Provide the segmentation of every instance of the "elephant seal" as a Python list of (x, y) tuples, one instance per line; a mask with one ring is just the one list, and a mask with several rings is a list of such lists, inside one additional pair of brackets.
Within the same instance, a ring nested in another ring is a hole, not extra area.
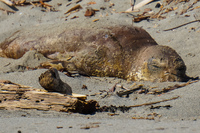
[(91, 76), (101, 76), (117, 77), (134, 81), (161, 81), (159, 82), (168, 81), (188, 81), (188, 76), (186, 76), (186, 67), (184, 62), (175, 50), (167, 46), (158, 45), (154, 40), (144, 29), (131, 26), (113, 26), (97, 28), (99, 27), (69, 27), (58, 31), (55, 26), (44, 33), (43, 32), (44, 29), (39, 28), (34, 30), (22, 31), (17, 32), (0, 44), (1, 52), (0, 54), (10, 58), (19, 58), (23, 56), (23, 54), (30, 50), (35, 50), (47, 57), (53, 60), (53, 64), (61, 62), (63, 67), (69, 71), (78, 71), (79, 73)]

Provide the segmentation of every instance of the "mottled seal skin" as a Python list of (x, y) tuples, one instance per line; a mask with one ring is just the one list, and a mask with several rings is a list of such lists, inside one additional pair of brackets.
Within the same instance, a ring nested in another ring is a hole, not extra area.
[(189, 78), (185, 75), (186, 67), (182, 59), (175, 50), (167, 46), (158, 45), (150, 35), (146, 31), (141, 28), (129, 26), (114, 26), (116, 27), (90, 28), (83, 28), (75, 27), (64, 29), (58, 32), (52, 32), (56, 29), (51, 29), (51, 32), (47, 34), (39, 34), (40, 30), (30, 31), (26, 32), (20, 31), (4, 41), (0, 46), (3, 52), (0, 55), (4, 55), (11, 58), (18, 58), (22, 57), (24, 53), (32, 49), (36, 50), (52, 60), (65, 62), (61, 64), (69, 71), (77, 71), (80, 73), (92, 76), (101, 76), (117, 77), (134, 81), (139, 81), (143, 80), (148, 81), (185, 81)]

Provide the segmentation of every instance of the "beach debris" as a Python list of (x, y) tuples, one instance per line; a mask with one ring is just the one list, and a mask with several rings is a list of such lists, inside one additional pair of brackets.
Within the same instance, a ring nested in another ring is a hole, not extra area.
[(110, 116), (120, 115), (118, 113), (108, 113), (109, 117)]
[(153, 10), (150, 8), (145, 8), (144, 11), (144, 13), (148, 13), (149, 12)]
[[(188, 0), (164, 0), (166, 1), (158, 2), (155, 7), (156, 8), (160, 8), (160, 10), (155, 13), (154, 14), (154, 10), (146, 12), (144, 9), (143, 13), (138, 15), (134, 17), (133, 22), (140, 22), (142, 20), (150, 18), (151, 19), (157, 19), (159, 20), (164, 19), (166, 18), (168, 13), (173, 11), (177, 10), (179, 6), (176, 4), (183, 2), (191, 2)], [(131, 8), (128, 9), (128, 10), (121, 12), (117, 12), (120, 13), (129, 13), (139, 12), (141, 7), (155, 0), (144, 0), (139, 3), (136, 5), (130, 0), (131, 2)], [(183, 15), (183, 14), (188, 12), (189, 11), (193, 11), (191, 10), (197, 9), (200, 7), (198, 6), (194, 7), (194, 5), (200, 0), (195, 0), (187, 6), (185, 7), (181, 10), (176, 12), (175, 14), (178, 14)], [(132, 14), (128, 14), (130, 15)]]
[(90, 17), (94, 15), (95, 15), (95, 10), (90, 7), (88, 7), (87, 6), (86, 11), (84, 16), (86, 17)]
[(109, 0), (109, 5), (110, 3), (109, 8), (112, 8), (115, 4), (110, 1)]
[(174, 100), (179, 98), (179, 96), (175, 96), (177, 97), (173, 97), (171, 98), (158, 101), (146, 103), (136, 105), (124, 106), (126, 105), (122, 106), (113, 106), (115, 105), (105, 106), (99, 107), (97, 110), (97, 112), (106, 112), (117, 113), (115, 112), (120, 111), (124, 113), (125, 112), (127, 112), (132, 108), (146, 106), (152, 105), (163, 102)]
[(96, 19), (92, 20), (92, 22), (96, 22), (100, 20), (99, 19)]
[(142, 1), (136, 5), (126, 10), (125, 12), (131, 12), (142, 7), (147, 4), (155, 0), (144, 0)]
[(92, 2), (88, 2), (87, 5), (92, 5), (97, 3), (94, 1), (90, 1)]
[(6, 4), (10, 6), (13, 6), (14, 4), (12, 1), (8, 0), (0, 0), (1, 1)]
[(128, 106), (127, 107), (133, 108), (134, 107), (138, 107), (151, 105), (163, 102), (174, 100), (179, 98), (181, 96), (175, 96), (177, 97), (173, 97), (171, 98), (158, 101), (152, 102), (141, 104)]
[(117, 113), (115, 112), (120, 111), (124, 113), (124, 112), (128, 112), (130, 109), (130, 107), (123, 105), (125, 106), (117, 106), (111, 105), (109, 106), (103, 106), (98, 108), (97, 111), (98, 112), (106, 112)]
[(144, 85), (138, 85), (133, 88), (128, 90), (122, 91), (118, 91), (116, 94), (120, 97), (124, 96), (125, 94), (126, 96), (136, 91), (141, 89), (143, 86)]
[[(111, 95), (110, 94), (109, 92), (114, 92), (116, 89), (116, 87), (123, 89), (124, 90), (121, 90), (115, 93), (120, 97), (124, 97), (123, 96), (127, 97), (131, 94), (133, 93), (136, 94), (149, 94), (158, 95), (166, 93), (179, 88), (184, 87), (193, 83), (195, 83), (199, 81), (198, 77), (194, 79), (197, 79), (195, 80), (189, 81), (185, 83), (180, 84), (176, 84), (172, 86), (168, 86), (163, 88), (156, 89), (159, 87), (151, 87), (149, 86), (147, 87), (142, 84), (137, 85), (136, 83), (135, 83), (128, 88), (125, 87), (117, 83), (110, 89), (107, 91), (105, 92), (107, 92), (107, 96)], [(102, 95), (102, 94), (103, 93), (99, 94)]]
[[(159, 8), (161, 9), (154, 15), (150, 18), (163, 19), (167, 17), (165, 16), (163, 16), (163, 15), (172, 11), (173, 11), (177, 10), (179, 6), (176, 4), (183, 2), (191, 2), (188, 0), (165, 0), (165, 2), (164, 0), (162, 4), (161, 2)], [(194, 7), (194, 6), (198, 1), (199, 0), (195, 0), (187, 6), (183, 8), (183, 9), (178, 12), (180, 13), (176, 12), (181, 15), (182, 15), (188, 12), (189, 11), (191, 11), (198, 8)]]
[(164, 31), (168, 31), (176, 29), (189, 24), (196, 22), (200, 22), (200, 18), (199, 20), (196, 20), (188, 22), (178, 26), (171, 28), (163, 30)]
[(69, 2), (66, 6), (66, 7), (72, 4), (72, 2)]
[(199, 78), (198, 80), (190, 81), (188, 81), (187, 83), (177, 84), (173, 85), (175, 86), (169, 86), (164, 88), (160, 90), (152, 90), (146, 94), (154, 94), (154, 95), (166, 93), (173, 90), (183, 87), (184, 87), (193, 83), (195, 83), (199, 81)]
[(109, 90), (108, 92), (115, 92), (117, 83), (110, 89)]
[(46, 72), (41, 74), (39, 78), (39, 82), (42, 87), (49, 92), (59, 92), (59, 93), (71, 95), (72, 94), (72, 90), (70, 86), (66, 83), (63, 82), (60, 78), (59, 73), (58, 75), (58, 70), (54, 68), (52, 68), (46, 71)]
[(74, 17), (70, 18), (71, 19), (79, 18), (79, 16), (72, 16)]
[(6, 12), (6, 14), (12, 13), (16, 13), (16, 11), (9, 10), (1, 8), (0, 9), (1, 10)]
[(96, 128), (101, 127), (98, 125), (102, 123), (99, 122), (93, 122), (95, 123), (82, 124), (80, 125), (83, 126), (79, 128), (82, 129), (87, 129), (85, 130), (92, 128)]
[(90, 127), (88, 126), (84, 126), (84, 127), (79, 128), (81, 129), (90, 129)]
[(87, 96), (86, 95), (80, 94), (72, 93), (72, 97), (77, 98), (77, 99), (85, 101), (87, 98)]
[(61, 112), (73, 112), (85, 114), (90, 114), (95, 112), (99, 105), (98, 105), (97, 101), (93, 100), (85, 101), (86, 100), (81, 100), (75, 97), (67, 95), (57, 93), (47, 92), (43, 89), (38, 89), (14, 83), (10, 81), (6, 80), (0, 80), (0, 109), (3, 110), (14, 110), (33, 109), (47, 111), (49, 110)]
[(132, 117), (132, 119), (141, 119), (150, 120), (154, 120), (154, 117)]
[(77, 4), (83, 0), (77, 0), (75, 3)]
[(164, 108), (169, 109), (173, 106), (170, 105), (160, 106), (153, 106), (153, 105), (149, 108), (152, 109), (157, 109)]
[[(11, 9), (13, 9), (17, 10), (16, 6), (21, 6), (30, 5), (34, 6), (31, 8), (37, 7), (41, 7), (46, 9), (47, 10), (42, 9), (41, 11), (45, 11), (46, 12), (51, 11), (55, 12), (59, 11), (57, 10), (52, 6), (46, 3), (43, 2), (48, 2), (52, 0), (13, 0), (12, 3), (14, 4), (10, 5), (9, 5)], [(5, 0), (7, 1), (9, 0)]]
[(156, 117), (159, 118), (162, 116), (154, 112), (149, 114), (148, 114), (145, 116), (135, 116), (131, 118), (134, 119), (140, 119), (151, 120), (155, 120)]
[(39, 1), (42, 6), (45, 7), (52, 7), (52, 6), (43, 2), (43, 0), (41, 0)]
[(88, 89), (87, 86), (83, 84), (82, 89)]
[(134, 6), (136, 1), (134, 0), (130, 0), (131, 7), (131, 11), (135, 10), (134, 9)]
[(60, 126), (55, 127), (58, 129), (62, 129), (64, 127)]
[(68, 10), (68, 11), (63, 14), (67, 14), (73, 11), (82, 9), (82, 7), (79, 3), (78, 5), (76, 5)]
[[(82, 9), (82, 8), (79, 4), (75, 6), (70, 9), (65, 13), (63, 14), (66, 14), (66, 18), (71, 15), (72, 13), (76, 13), (77, 12), (81, 9)], [(78, 18), (78, 16), (74, 17), (76, 16), (72, 17), (71, 19)], [(67, 19), (64, 20), (66, 21)]]
[(13, 2), (15, 6), (20, 6), (29, 5), (33, 5), (38, 6), (40, 4), (44, 4), (50, 6), (47, 4), (43, 2), (48, 2), (52, 0), (14, 0)]
[(58, 92), (63, 94), (72, 95), (72, 96), (82, 100), (86, 100), (87, 99), (86, 95), (72, 93), (72, 89), (71, 88), (68, 84), (63, 82), (60, 78), (58, 72), (58, 70), (54, 68), (50, 68), (50, 69), (40, 75), (39, 80), (40, 85), (46, 90), (49, 92)]
[(162, 6), (161, 2), (158, 2), (155, 7), (156, 8), (160, 8)]
[(147, 19), (151, 17), (150, 16), (142, 15), (138, 15), (137, 17), (133, 17), (133, 22), (139, 22), (143, 20), (149, 20)]
[(62, 6), (62, 3), (57, 3), (58, 6)]

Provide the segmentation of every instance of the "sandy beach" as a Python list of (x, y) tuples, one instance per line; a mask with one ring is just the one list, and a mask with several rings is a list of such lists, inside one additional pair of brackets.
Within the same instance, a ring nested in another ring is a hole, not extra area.
[[(0, 110), (0, 133), (21, 132), (37, 133), (35, 132), (53, 133), (57, 132), (61, 133), (68, 132), (136, 132), (150, 132), (154, 133), (159, 132), (178, 132), (182, 133), (193, 132), (199, 132), (200, 116), (200, 82), (195, 82), (165, 93), (155, 95), (149, 94), (143, 94), (133, 93), (126, 97), (119, 97), (115, 92), (98, 94), (104, 90), (109, 91), (116, 83), (129, 89), (135, 83), (144, 85), (145, 88), (151, 88), (162, 89), (171, 86), (185, 84), (182, 82), (161, 82), (163, 83), (144, 81), (140, 82), (128, 81), (114, 77), (88, 77), (84, 76), (70, 77), (59, 71), (60, 79), (71, 86), (73, 93), (83, 94), (87, 95), (88, 100), (92, 99), (97, 101), (101, 107), (106, 106), (127, 106), (138, 105), (160, 101), (168, 99), (174, 99), (155, 104), (136, 107), (131, 108), (124, 112), (119, 110), (104, 112), (96, 112), (91, 115), (87, 115), (76, 113), (70, 113), (51, 111), (25, 110), (18, 111), (16, 110)], [(177, 4), (173, 1), (169, 4), (162, 0), (152, 2), (140, 8), (140, 12), (126, 13), (121, 13), (131, 7), (129, 0), (125, 1), (105, 0), (84, 0), (80, 1), (74, 0), (52, 0), (46, 3), (52, 6), (51, 10), (34, 5), (17, 6), (13, 9), (0, 1), (0, 8), (5, 10), (0, 10), (0, 46), (8, 38), (18, 31), (22, 31), (26, 34), (39, 31), (35, 39), (43, 35), (48, 35), (52, 32), (59, 32), (70, 27), (91, 27), (114, 26), (129, 25), (140, 27), (146, 30), (159, 45), (164, 45), (169, 46), (178, 52), (184, 61), (187, 67), (186, 74), (191, 77), (200, 77), (199, 59), (200, 47), (199, 41), (200, 33), (200, 17), (200, 2), (193, 0), (185, 2), (177, 2)], [(38, 77), (48, 69), (41, 69), (31, 70), (26, 68), (33, 68), (38, 66), (43, 62), (50, 60), (44, 56), (38, 54), (38, 59), (33, 57), (35, 51), (30, 51), (22, 57), (18, 59), (13, 59), (4, 57), (0, 57), (0, 80), (8, 80), (14, 83), (20, 84), (36, 88), (43, 89), (38, 82)], [(164, 10), (162, 15), (155, 18), (150, 18), (137, 22), (133, 22), (133, 17), (143, 13), (147, 10), (151, 9), (154, 14), (158, 13), (162, 9), (155, 6), (162, 2), (166, 9), (172, 9), (168, 11)], [(67, 16), (65, 13), (77, 4), (81, 5), (82, 9)], [(97, 10), (94, 16), (88, 17), (84, 16), (85, 12), (88, 7)], [(87, 89), (82, 89), (83, 84), (87, 86)], [(116, 87), (116, 91), (122, 90), (120, 87)], [(136, 0), (136, 4), (141, 1)], [(3, 49), (0, 49), (1, 54)]]

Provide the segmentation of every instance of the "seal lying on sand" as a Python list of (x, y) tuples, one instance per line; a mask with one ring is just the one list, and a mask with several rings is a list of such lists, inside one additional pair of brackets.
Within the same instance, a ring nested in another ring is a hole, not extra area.
[(0, 54), (10, 58), (19, 58), (23, 56), (23, 54), (30, 50), (36, 50), (45, 56), (56, 61), (51, 63), (57, 63), (61, 62), (63, 67), (69, 71), (77, 71), (82, 74), (93, 76), (102, 76), (117, 77), (130, 80), (138, 81), (142, 80), (153, 81), (185, 81), (189, 78), (185, 75), (186, 67), (182, 59), (175, 50), (167, 46), (158, 45), (146, 31), (138, 27), (124, 26), (114, 26), (116, 27), (90, 28), (71, 27), (58, 31), (54, 27), (44, 34), (43, 33), (43, 29), (38, 29), (27, 31), (21, 31), (17, 32), (3, 42), (0, 46), (2, 53)]

